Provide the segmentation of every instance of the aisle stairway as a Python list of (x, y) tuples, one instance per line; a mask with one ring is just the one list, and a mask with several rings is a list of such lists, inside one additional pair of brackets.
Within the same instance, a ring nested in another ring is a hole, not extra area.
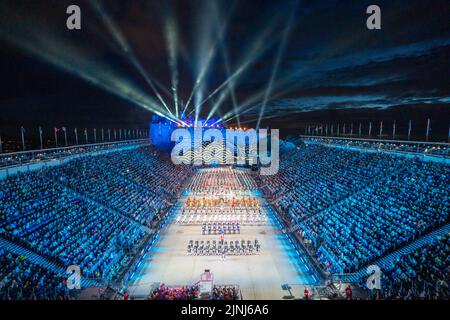
[(65, 269), (61, 266), (49, 260), (34, 252), (6, 239), (0, 238), (0, 248), (4, 248), (8, 251), (20, 256), (21, 255), (25, 256), (31, 263), (36, 264), (57, 274), (65, 274)]
[[(4, 248), (8, 251), (19, 256), (23, 255), (33, 264), (38, 265), (59, 275), (66, 275), (66, 270), (63, 266), (59, 265), (40, 255), (11, 241), (4, 239), (0, 237), (0, 248)], [(86, 287), (100, 285), (100, 281), (94, 280), (92, 279), (82, 278), (81, 284), (81, 288)]]
[[(450, 232), (450, 223), (443, 226), (412, 242), (398, 250), (379, 259), (371, 264), (379, 266), (383, 270), (389, 269), (401, 255), (405, 255), (410, 253), (431, 242), (438, 237), (442, 236)], [(363, 278), (368, 276), (366, 270), (366, 266), (357, 272), (352, 274), (336, 275), (334, 276), (336, 280), (341, 280), (343, 281), (357, 283)]]

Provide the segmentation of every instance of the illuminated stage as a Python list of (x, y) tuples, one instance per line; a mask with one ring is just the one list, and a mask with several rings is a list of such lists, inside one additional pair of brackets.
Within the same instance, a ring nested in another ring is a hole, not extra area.
[[(216, 285), (239, 285), (243, 299), (281, 299), (288, 293), (281, 288), (282, 284), (299, 285), (307, 285), (316, 284), (316, 280), (305, 261), (291, 244), (287, 235), (283, 233), (281, 228), (266, 202), (256, 190), (252, 190), (253, 194), (258, 201), (260, 206), (266, 208), (261, 212), (267, 219), (267, 223), (253, 224), (242, 224), (240, 234), (226, 234), (223, 239), (227, 241), (246, 239), (257, 239), (262, 247), (258, 254), (246, 255), (226, 255), (225, 257), (212, 255), (208, 256), (187, 255), (187, 245), (190, 240), (219, 241), (221, 235), (201, 235), (201, 224), (177, 224), (176, 222), (182, 214), (182, 209), (186, 204), (186, 199), (193, 194), (185, 193), (179, 200), (179, 206), (172, 214), (168, 225), (161, 231), (158, 242), (148, 253), (131, 280), (128, 290), (131, 296), (137, 298), (145, 298), (155, 284), (160, 282), (170, 286), (192, 285), (198, 281), (201, 273), (208, 268), (214, 275)], [(234, 194), (240, 194), (239, 190), (234, 190)], [(204, 169), (200, 171), (219, 169)], [(242, 171), (237, 169), (229, 170)]]

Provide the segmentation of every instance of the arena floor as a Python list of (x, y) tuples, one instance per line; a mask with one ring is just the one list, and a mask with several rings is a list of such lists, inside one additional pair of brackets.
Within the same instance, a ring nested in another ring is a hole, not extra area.
[(270, 215), (268, 221), (265, 225), (242, 225), (240, 234), (225, 236), (225, 240), (258, 240), (261, 245), (261, 251), (258, 255), (236, 256), (227, 255), (224, 261), (221, 256), (195, 256), (187, 254), (187, 245), (190, 240), (219, 240), (219, 235), (201, 235), (201, 225), (178, 225), (174, 223), (176, 216), (179, 212), (174, 212), (171, 218), (171, 222), (161, 232), (158, 243), (147, 255), (131, 280), (128, 291), (132, 297), (142, 298), (148, 295), (155, 283), (161, 282), (167, 285), (177, 286), (194, 284), (199, 280), (202, 272), (206, 269), (210, 269), (214, 276), (214, 283), (220, 285), (239, 285), (243, 299), (281, 299), (288, 294), (281, 288), (282, 284), (302, 285), (316, 283), (307, 266), (298, 259), (298, 255), (288, 240), (287, 236), (283, 234)]

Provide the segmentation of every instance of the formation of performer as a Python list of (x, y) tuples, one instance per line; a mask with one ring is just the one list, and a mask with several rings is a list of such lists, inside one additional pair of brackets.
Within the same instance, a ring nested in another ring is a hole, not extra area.
[[(214, 223), (231, 223), (235, 222), (244, 225), (259, 225), (268, 223), (268, 218), (266, 214), (266, 210), (255, 193), (254, 187), (256, 183), (250, 171), (227, 168), (216, 168), (202, 170), (198, 172), (185, 190), (188, 195), (176, 219), (176, 224), (212, 224), (204, 229), (204, 233), (218, 234), (221, 231), (214, 231)], [(240, 233), (240, 229), (236, 228), (227, 229), (227, 234)]]
[(245, 207), (256, 207), (259, 205), (259, 201), (255, 197), (251, 197), (235, 198), (228, 199), (224, 197), (215, 197), (211, 198), (201, 197), (200, 198), (194, 197), (189, 197), (186, 201), (186, 207), (214, 207), (219, 206), (240, 207), (238, 206)]
[[(193, 224), (200, 225), (204, 223), (217, 223), (238, 222), (242, 224), (249, 225), (259, 225), (268, 223), (268, 216), (262, 213), (260, 207), (255, 209), (248, 209), (236, 210), (232, 213), (222, 212), (210, 212), (209, 210), (203, 209), (203, 211), (199, 210), (185, 211), (181, 214), (176, 217), (175, 223), (184, 225), (189, 224)], [(249, 212), (250, 210), (255, 212)]]
[(202, 226), (202, 235), (219, 234), (239, 234), (240, 232), (240, 223), (238, 222), (217, 222), (219, 223), (213, 222), (215, 223), (203, 223)]
[(257, 186), (255, 181), (251, 176), (249, 172), (245, 171), (234, 170), (230, 168), (219, 168), (212, 170), (207, 170), (198, 173), (188, 187), (188, 191), (192, 193), (201, 193), (220, 194), (229, 193), (233, 191), (237, 191), (241, 192), (256, 189)]
[(192, 255), (205, 256), (220, 256), (224, 259), (226, 255), (251, 255), (260, 253), (261, 247), (258, 240), (256, 238), (254, 241), (248, 240), (229, 240), (231, 241), (224, 240), (223, 235), (220, 241), (212, 240), (199, 240), (190, 240), (187, 246), (187, 250), (188, 254)]

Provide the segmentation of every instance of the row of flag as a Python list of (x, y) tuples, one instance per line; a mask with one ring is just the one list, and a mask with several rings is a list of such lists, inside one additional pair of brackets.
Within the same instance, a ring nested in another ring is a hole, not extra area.
[[(125, 139), (126, 140), (143, 138), (147, 137), (146, 130), (142, 129), (113, 129), (112, 132), (114, 141)], [(64, 138), (65, 146), (68, 147), (67, 132), (67, 127), (53, 127), (54, 135), (55, 146), (59, 147), (58, 138), (60, 130), (64, 134)], [(105, 130), (106, 132), (108, 141), (112, 141), (111, 133), (111, 129), (103, 130), (105, 129), (101, 128), (101, 142), (105, 142)], [(22, 147), (25, 151), (25, 136), (28, 130), (21, 126), (21, 133)], [(40, 141), (40, 148), (43, 149), (43, 131), (41, 126), (38, 129)], [(79, 145), (78, 129), (74, 128), (74, 134), (76, 145)], [(85, 143), (88, 144), (89, 142), (89, 138), (88, 129), (84, 128)], [(94, 143), (97, 143), (97, 130), (95, 127), (93, 130), (94, 139)], [(1, 144), (1, 137), (0, 139), (0, 146)]]
[[(328, 131), (329, 127), (328, 125), (319, 125), (313, 126), (307, 125), (305, 128), (305, 135), (310, 135), (313, 133), (323, 135), (324, 131), (326, 136), (328, 135)], [(334, 129), (334, 125), (330, 125), (330, 134), (332, 135), (337, 134), (335, 135), (340, 135), (341, 133), (345, 135), (347, 133), (346, 126), (345, 122), (342, 127), (342, 133), (340, 124), (336, 124), (336, 132)], [(431, 121), (428, 117), (427, 121), (426, 132), (426, 141), (428, 141), (431, 130)], [(412, 131), (412, 122), (410, 119), (408, 122), (408, 129), (407, 133), (408, 137), (408, 140), (410, 140)], [(393, 123), (392, 134), (392, 138), (395, 139), (396, 135), (396, 122), (395, 119)], [(380, 121), (379, 132), (379, 137), (382, 137), (383, 133), (383, 121)], [(372, 122), (369, 122), (368, 132), (368, 136), (371, 137), (372, 135)], [(362, 124), (360, 121), (358, 129), (358, 135), (361, 136), (362, 134)], [(350, 129), (349, 134), (353, 136), (353, 123), (350, 123)], [(450, 138), (450, 125), (449, 127), (449, 140)]]

